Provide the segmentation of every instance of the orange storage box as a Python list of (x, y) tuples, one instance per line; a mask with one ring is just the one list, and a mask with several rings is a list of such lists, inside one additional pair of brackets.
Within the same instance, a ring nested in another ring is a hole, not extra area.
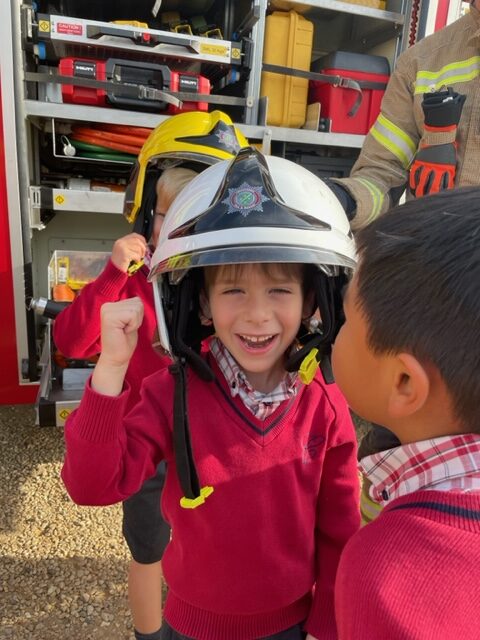
[[(266, 18), (265, 36), (263, 58), (262, 62), (306, 71), (310, 70), (313, 39), (313, 23), (294, 11), (287, 12), (274, 12)], [(308, 91), (308, 80), (270, 72), (263, 72), (262, 76), (260, 96), (268, 96), (267, 124), (275, 126), (292, 127), (300, 127), (305, 123)]]

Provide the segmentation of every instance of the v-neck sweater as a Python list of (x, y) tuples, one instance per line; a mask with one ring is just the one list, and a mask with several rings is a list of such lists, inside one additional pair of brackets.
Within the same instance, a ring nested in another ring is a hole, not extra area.
[(143, 382), (141, 402), (124, 418), (128, 389), (116, 398), (99, 395), (88, 385), (79, 409), (69, 418), (65, 429), (66, 453), (62, 477), (73, 500), (79, 504), (100, 505), (118, 502), (135, 493), (162, 458), (168, 461), (168, 475), (162, 497), (162, 512), (172, 528), (172, 537), (161, 562), (169, 589), (164, 614), (170, 625), (180, 633), (199, 640), (252, 640), (273, 634), (306, 619), (305, 629), (318, 639), (336, 639), (333, 593), (336, 570), (342, 547), (359, 526), (358, 489), (355, 433), (346, 403), (335, 385), (326, 385), (319, 373), (310, 386), (300, 388), (296, 398), (284, 401), (266, 421), (257, 420), (238, 398), (232, 398), (217, 365), (213, 363), (218, 382), (205, 383), (189, 369), (187, 378), (188, 407), (192, 445), (201, 483), (215, 488), (204, 504), (192, 510), (179, 507), (181, 494), (172, 447), (172, 402), (174, 382), (169, 370), (158, 371)]
[(419, 490), (394, 500), (385, 507), (377, 519), (360, 530), (345, 547), (338, 570), (336, 588), (336, 613), (340, 640), (477, 640), (480, 636), (480, 529), (480, 492), (468, 492)]

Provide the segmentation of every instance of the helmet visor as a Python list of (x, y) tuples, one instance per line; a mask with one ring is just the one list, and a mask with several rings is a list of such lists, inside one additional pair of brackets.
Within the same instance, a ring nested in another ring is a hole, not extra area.
[(154, 280), (159, 274), (168, 273), (170, 282), (175, 285), (180, 281), (190, 268), (234, 264), (261, 263), (300, 263), (316, 265), (328, 275), (338, 275), (339, 271), (354, 269), (355, 263), (351, 256), (339, 254), (321, 247), (302, 247), (261, 245), (251, 245), (216, 247), (211, 250), (197, 251), (171, 257), (155, 265), (149, 275), (149, 281)]

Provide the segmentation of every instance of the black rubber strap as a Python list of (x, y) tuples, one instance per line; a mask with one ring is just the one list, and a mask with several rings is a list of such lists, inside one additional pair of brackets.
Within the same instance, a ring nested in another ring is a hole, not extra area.
[(194, 462), (192, 451), (187, 409), (186, 404), (186, 375), (185, 364), (179, 360), (168, 368), (175, 379), (173, 426), (173, 442), (177, 473), (181, 487), (185, 497), (189, 499), (193, 499), (200, 496), (200, 486), (198, 476)]
[(27, 82), (48, 83), (76, 86), (103, 90), (114, 95), (148, 101), (161, 101), (179, 108), (183, 107), (183, 102), (204, 102), (229, 106), (243, 106), (247, 105), (247, 99), (238, 97), (187, 92), (175, 92), (168, 90), (163, 90), (150, 86), (97, 80), (92, 78), (84, 78), (76, 76), (64, 76), (54, 73), (46, 73), (26, 72), (24, 76)]
[(157, 89), (153, 87), (128, 83), (122, 83), (96, 80), (92, 78), (84, 78), (76, 76), (64, 76), (54, 73), (44, 73), (26, 72), (24, 76), (25, 80), (41, 83), (52, 83), (66, 85), (70, 85), (98, 89), (102, 89), (113, 94), (136, 99), (161, 101), (178, 107), (182, 107), (182, 102), (170, 92)]
[(361, 104), (363, 96), (362, 92), (362, 88), (377, 89), (385, 89), (385, 83), (378, 83), (366, 81), (359, 81), (339, 75), (332, 75), (296, 69), (279, 65), (275, 65), (263, 63), (262, 68), (263, 72), (268, 72), (291, 76), (324, 83), (330, 84), (336, 87), (351, 89), (359, 93), (352, 108), (348, 113), (348, 117), (353, 117), (357, 112)]

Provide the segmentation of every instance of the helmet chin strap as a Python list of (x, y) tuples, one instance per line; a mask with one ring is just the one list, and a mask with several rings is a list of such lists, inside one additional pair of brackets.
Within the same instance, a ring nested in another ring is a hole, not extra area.
[(156, 192), (156, 184), (160, 174), (158, 170), (154, 170), (146, 173), (142, 202), (133, 226), (133, 232), (144, 236), (148, 243), (152, 235), (153, 223), (153, 215), (155, 210), (157, 197)]
[(187, 405), (187, 381), (185, 361), (181, 359), (170, 366), (170, 370), (175, 379), (174, 406), (173, 418), (174, 422), (173, 431), (173, 440), (175, 459), (179, 481), (184, 494), (180, 501), (180, 505), (184, 508), (193, 509), (204, 503), (207, 497), (213, 493), (213, 487), (209, 486), (200, 487), (198, 475), (195, 464), (192, 450)]
[(346, 275), (330, 277), (320, 272), (315, 276), (314, 283), (315, 296), (321, 320), (320, 332), (303, 334), (302, 330), (298, 337), (301, 347), (289, 357), (285, 365), (286, 371), (298, 371), (302, 382), (309, 384), (313, 379), (319, 365), (326, 383), (331, 384), (334, 380), (330, 359), (332, 345), (343, 321), (343, 309), (341, 295), (341, 290), (346, 281)]
[[(200, 506), (213, 491), (213, 487), (207, 486), (201, 487), (193, 455), (188, 417), (187, 396), (187, 376), (186, 367), (188, 363), (202, 379), (209, 382), (214, 380), (214, 373), (196, 350), (185, 343), (184, 336), (188, 335), (200, 349), (202, 338), (206, 336), (197, 314), (191, 312), (195, 307), (195, 303), (198, 299), (198, 286), (191, 273), (188, 273), (178, 286), (177, 294), (174, 298), (172, 324), (174, 328), (172, 339), (172, 346), (176, 359), (170, 370), (175, 379), (174, 407), (173, 416), (173, 437), (174, 451), (178, 477), (184, 495), (179, 502), (182, 507), (192, 509)], [(212, 326), (210, 333), (214, 330)]]

